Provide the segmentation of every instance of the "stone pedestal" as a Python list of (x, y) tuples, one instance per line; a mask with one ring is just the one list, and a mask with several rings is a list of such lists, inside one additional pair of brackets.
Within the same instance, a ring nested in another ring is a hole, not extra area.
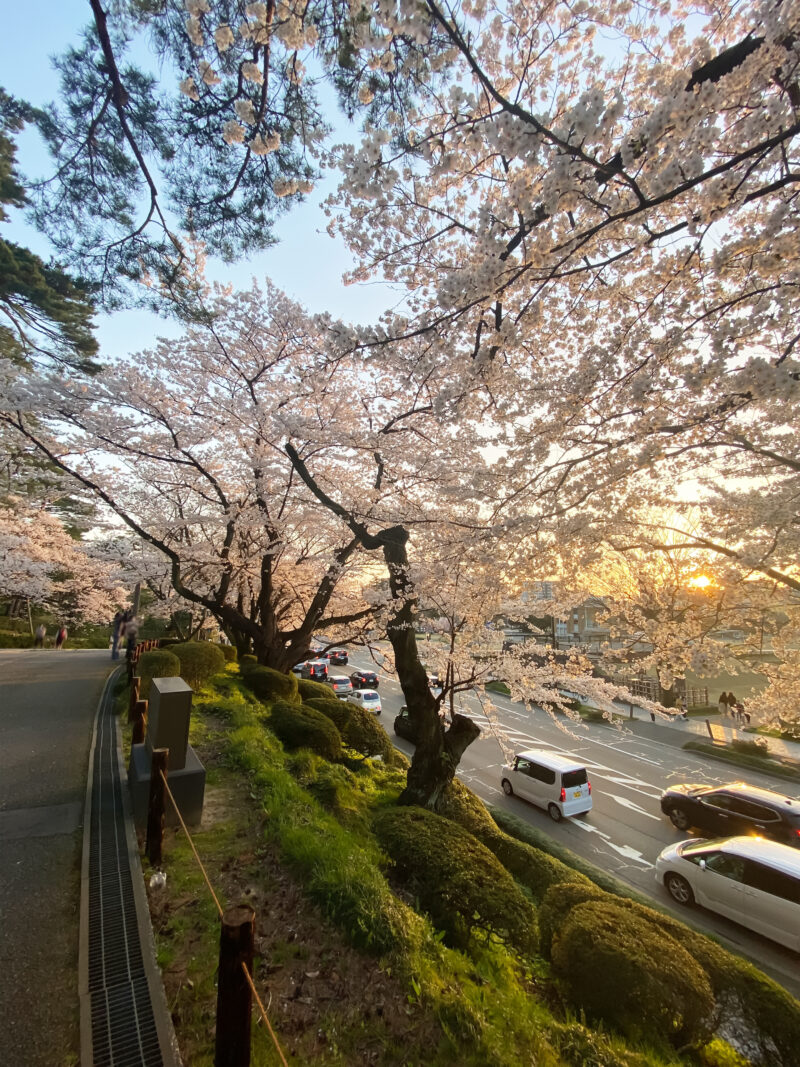
[[(180, 770), (168, 770), (167, 781), (186, 825), (195, 826), (200, 823), (202, 815), (206, 772), (191, 746), (187, 746), (184, 765)], [(134, 821), (138, 829), (145, 829), (147, 822), (152, 756), (147, 743), (132, 746), (128, 775), (133, 804)], [(167, 797), (166, 808), (166, 825), (171, 826), (180, 825), (171, 801)]]
[(154, 748), (169, 748), (168, 769), (170, 773), (184, 768), (187, 755), (192, 695), (192, 689), (181, 677), (152, 678), (149, 697), (147, 734), (145, 741), (151, 754)]
[[(128, 776), (133, 804), (134, 820), (137, 828), (144, 828), (147, 822), (153, 749), (169, 749), (167, 781), (181, 815), (187, 825), (199, 825), (202, 814), (206, 772), (193, 750), (188, 744), (192, 689), (179, 677), (152, 678), (149, 697), (147, 732), (144, 743), (132, 745)], [(172, 802), (166, 798), (166, 824), (172, 826), (180, 824)]]

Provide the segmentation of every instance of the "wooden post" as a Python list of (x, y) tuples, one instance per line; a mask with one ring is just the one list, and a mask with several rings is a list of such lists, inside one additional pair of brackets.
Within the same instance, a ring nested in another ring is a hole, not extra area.
[(128, 714), (128, 722), (135, 722), (135, 706), (140, 697), (141, 679), (139, 676), (133, 676), (131, 683)]
[(144, 742), (145, 738), (146, 719), (148, 706), (148, 700), (137, 700), (135, 705), (134, 714), (134, 723), (132, 739), (132, 744), (140, 744)]
[(165, 815), (166, 789), (164, 779), (162, 775), (166, 776), (169, 750), (165, 748), (153, 749), (152, 758), (147, 827), (146, 850), (151, 866), (160, 867), (162, 862), (162, 849)]
[(221, 925), (214, 1067), (250, 1067), (251, 1012), (252, 996), (250, 987), (242, 970), (242, 962), (252, 975), (255, 911), (247, 905), (240, 905), (227, 910), (222, 917)]

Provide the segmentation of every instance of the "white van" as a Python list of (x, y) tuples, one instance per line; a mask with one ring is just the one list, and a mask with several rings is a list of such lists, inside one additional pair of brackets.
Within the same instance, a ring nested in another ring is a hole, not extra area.
[(725, 839), (703, 840), (692, 839), (663, 849), (656, 862), (656, 878), (679, 904), (690, 905), (695, 902), (800, 953), (800, 849), (754, 836), (740, 836)]
[(523, 751), (515, 756), (513, 763), (503, 766), (501, 773), (501, 786), (506, 796), (517, 795), (547, 810), (553, 820), (557, 821), (566, 816), (573, 816), (590, 811), (592, 807), (591, 785), (584, 765), (571, 757), (540, 749)]

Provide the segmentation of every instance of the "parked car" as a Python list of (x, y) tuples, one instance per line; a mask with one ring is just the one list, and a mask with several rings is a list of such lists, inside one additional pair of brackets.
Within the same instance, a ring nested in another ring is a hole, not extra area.
[(683, 784), (671, 786), (661, 796), (661, 808), (679, 830), (699, 829), (705, 836), (726, 837), (747, 834), (770, 838), (784, 844), (800, 847), (800, 802), (780, 793), (750, 786), (741, 781), (721, 786)]
[(354, 690), (363, 689), (368, 689), (377, 690), (379, 684), (379, 680), (378, 676), (375, 672), (367, 670), (357, 670), (350, 674), (350, 679), (353, 685)]
[(349, 678), (345, 676), (334, 675), (327, 678), (327, 683), (333, 690), (337, 696), (350, 695), (353, 691), (353, 687)]
[(555, 822), (566, 816), (572, 816), (588, 812), (592, 807), (591, 785), (584, 765), (570, 756), (556, 754), (548, 750), (532, 749), (517, 754), (511, 764), (503, 765), (501, 773), (501, 786), (506, 796), (517, 795), (545, 809)]
[(302, 665), (301, 674), (301, 678), (326, 682), (328, 675), (328, 665), (326, 661), (317, 659), (306, 662)]
[(341, 648), (332, 648), (328, 652), (330, 663), (340, 665), (348, 665), (348, 650)]
[(380, 697), (377, 691), (370, 689), (354, 689), (347, 699), (359, 704), (367, 710), (380, 717), (382, 710), (382, 705)]
[(693, 839), (665, 848), (657, 858), (655, 876), (676, 902), (684, 905), (699, 904), (800, 953), (800, 853), (787, 845), (749, 836), (737, 836), (730, 838), (700, 841)]

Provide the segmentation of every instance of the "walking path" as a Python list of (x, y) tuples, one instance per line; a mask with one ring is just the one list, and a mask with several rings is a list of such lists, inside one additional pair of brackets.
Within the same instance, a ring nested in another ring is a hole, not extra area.
[(25, 650), (0, 651), (0, 914), (0, 1047), (3, 1061), (18, 1067), (106, 1067), (172, 1067), (179, 1062), (154, 953), (146, 899), (121, 765), (106, 650)]

